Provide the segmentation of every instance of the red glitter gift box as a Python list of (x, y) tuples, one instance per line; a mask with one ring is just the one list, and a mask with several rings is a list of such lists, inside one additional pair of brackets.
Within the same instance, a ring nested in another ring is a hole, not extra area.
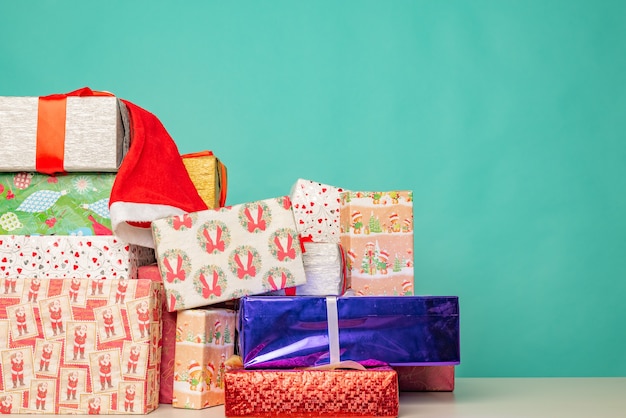
[(239, 369), (225, 372), (225, 417), (336, 417), (342, 416), (363, 417), (397, 417), (399, 406), (398, 381), (396, 372), (388, 366), (363, 370), (342, 369), (328, 370), (251, 370)]

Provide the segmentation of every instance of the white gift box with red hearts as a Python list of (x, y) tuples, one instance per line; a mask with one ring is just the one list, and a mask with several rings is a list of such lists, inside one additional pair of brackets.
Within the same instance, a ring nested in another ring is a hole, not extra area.
[(287, 195), (253, 202), (159, 219), (152, 222), (152, 226), (157, 260), (165, 288), (169, 312), (204, 306), (245, 296), (265, 293), (307, 283), (303, 265), (301, 244), (296, 228), (290, 200)]
[(114, 236), (39, 236), (17, 235), (0, 235), (0, 277), (4, 280), (13, 280), (23, 278), (75, 278), (98, 279), (136, 279), (138, 267), (155, 262), (154, 249), (129, 244)]
[(340, 194), (344, 189), (333, 186), (304, 179), (298, 179), (292, 188), (291, 195), (293, 206), (293, 211), (297, 229), (302, 237), (310, 238), (314, 242), (321, 242), (340, 243)]

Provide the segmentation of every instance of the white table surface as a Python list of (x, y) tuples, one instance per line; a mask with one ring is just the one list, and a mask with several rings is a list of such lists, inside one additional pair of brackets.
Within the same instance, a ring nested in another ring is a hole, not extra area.
[[(492, 417), (507, 418), (626, 418), (626, 378), (457, 378), (455, 391), (451, 393), (417, 393), (401, 392), (399, 418), (412, 417), (439, 417), (488, 418)], [(149, 414), (149, 418), (211, 418), (224, 417), (224, 406), (218, 406), (201, 410), (186, 410), (174, 408), (169, 405), (161, 405), (157, 410)]]

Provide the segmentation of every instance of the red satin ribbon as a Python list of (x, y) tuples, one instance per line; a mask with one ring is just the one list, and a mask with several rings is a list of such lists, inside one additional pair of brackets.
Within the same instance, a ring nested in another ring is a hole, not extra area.
[(86, 97), (87, 96), (113, 96), (111, 93), (94, 91), (86, 87), (64, 94), (55, 94), (47, 96), (39, 97), (38, 106), (38, 113), (36, 145), (36, 171), (47, 174), (52, 174), (61, 172), (65, 172), (64, 165), (64, 150), (66, 115), (66, 103), (67, 97), (72, 96)]

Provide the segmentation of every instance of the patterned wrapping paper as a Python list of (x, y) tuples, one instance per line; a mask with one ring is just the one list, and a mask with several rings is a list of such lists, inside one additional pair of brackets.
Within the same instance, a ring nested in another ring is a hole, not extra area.
[(279, 290), (269, 294), (276, 295), (326, 296), (331, 295), (339, 296), (343, 294), (345, 290), (345, 260), (341, 246), (334, 243), (310, 242), (302, 242), (303, 246), (305, 250), (302, 255), (305, 274), (306, 276), (306, 283), (296, 287)]
[(357, 295), (413, 295), (414, 278), (413, 259), (413, 207), (411, 191), (359, 192), (350, 191), (341, 193), (341, 208), (340, 212), (341, 226), (341, 243), (345, 250), (348, 267), (348, 280), (349, 286)]
[(226, 372), (225, 417), (313, 417), (324, 416), (328, 417), (349, 416), (374, 417), (397, 417), (399, 410), (399, 400), (397, 374), (388, 366), (364, 370), (234, 370)]
[(80, 236), (103, 235), (112, 235), (110, 216), (108, 207), (110, 194), (115, 178), (115, 173), (74, 173), (51, 175), (29, 172), (20, 172), (16, 173), (0, 173), (0, 234), (33, 235), (75, 235)]
[(125, 106), (115, 97), (110, 96), (84, 97), (73, 96), (66, 99), (64, 121), (51, 118), (42, 120), (38, 128), (40, 114), (39, 97), (0, 97), (0, 147), (3, 157), (0, 163), (0, 172), (37, 171), (37, 146), (38, 134), (46, 134), (42, 129), (47, 125), (60, 125), (66, 127), (63, 146), (63, 166), (65, 172), (116, 172), (129, 147), (129, 133), (125, 125), (128, 117)]
[[(171, 404), (173, 395), (173, 385), (175, 356), (176, 334), (176, 327), (177, 313), (168, 311), (164, 291), (161, 299), (162, 333), (162, 343), (160, 359), (160, 373), (159, 404)], [(162, 284), (161, 274), (156, 263), (138, 267), (138, 279), (148, 279)]]
[(0, 293), (0, 355), (2, 359), (2, 378), (0, 382), (0, 396), (3, 408), (8, 413), (63, 414), (145, 414), (158, 407), (160, 342), (161, 322), (159, 303), (163, 286), (149, 280), (107, 280), (102, 283), (101, 291), (93, 295), (87, 280), (45, 279), (23, 279), (18, 281), (17, 293), (10, 294)]
[(161, 272), (170, 311), (206, 306), (252, 294), (260, 294), (306, 283), (299, 238), (295, 229), (290, 199), (284, 196), (276, 198), (155, 220), (152, 225), (158, 264)]
[(236, 322), (236, 312), (228, 309), (190, 309), (178, 312), (176, 336), (174, 384), (172, 406), (177, 408), (198, 409), (224, 404), (224, 374), (226, 370), (226, 361), (234, 355), (234, 346)]
[[(459, 313), (457, 297), (429, 296), (332, 297), (282, 296), (247, 296), (240, 299), (238, 326), (238, 349), (243, 359), (245, 369), (310, 367), (329, 364), (332, 354), (330, 346), (338, 343), (338, 361), (352, 360), (367, 365), (388, 364), (394, 366), (423, 365), (452, 365), (460, 363), (459, 342)], [(336, 300), (336, 322), (328, 322), (332, 312), (332, 300)], [(333, 337), (332, 329), (338, 329), (338, 340)]]
[(126, 244), (114, 236), (95, 236), (91, 237), (71, 236), (42, 236), (0, 235), (0, 276), (4, 281), (4, 289), (15, 287), (15, 280), (22, 278), (83, 278), (95, 280), (112, 279), (133, 279), (137, 277), (137, 268), (142, 265), (150, 264), (155, 262), (154, 250), (146, 247)]
[(225, 165), (214, 155), (212, 151), (203, 151), (201, 152), (186, 154), (182, 155), (183, 162), (191, 179), (203, 201), (206, 203), (209, 209), (223, 207), (226, 201), (227, 187), (227, 170)]
[(292, 188), (291, 197), (293, 204), (293, 210), (298, 232), (302, 237), (309, 238), (314, 242), (321, 242), (340, 243), (340, 219), (339, 215), (340, 205), (340, 194), (343, 189), (310, 180), (298, 179)]
[[(412, 191), (401, 192), (342, 192), (341, 223), (342, 227), (341, 240), (347, 248), (351, 289), (358, 295), (414, 295)], [(454, 387), (454, 366), (407, 366), (397, 368), (400, 391), (451, 391)]]

